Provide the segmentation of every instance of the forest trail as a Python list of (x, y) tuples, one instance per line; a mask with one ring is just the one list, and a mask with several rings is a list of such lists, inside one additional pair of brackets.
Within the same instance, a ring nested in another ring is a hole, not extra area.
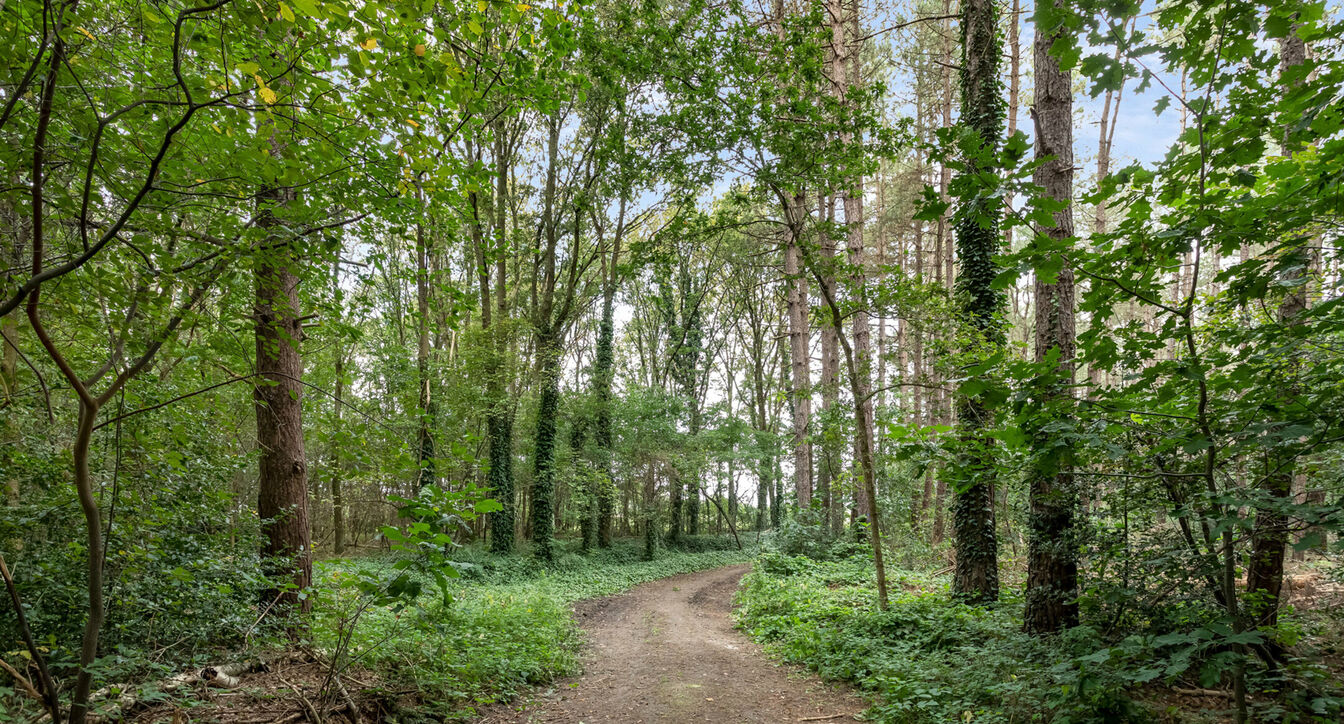
[(652, 724), (658, 722), (710, 722), (714, 724), (852, 721), (866, 706), (861, 699), (794, 668), (776, 665), (748, 638), (734, 628), (730, 615), (733, 594), (750, 565), (738, 565), (665, 578), (642, 585), (624, 594), (581, 602), (575, 613), (588, 638), (584, 675), (559, 683), (520, 710), (494, 710), (479, 724)]

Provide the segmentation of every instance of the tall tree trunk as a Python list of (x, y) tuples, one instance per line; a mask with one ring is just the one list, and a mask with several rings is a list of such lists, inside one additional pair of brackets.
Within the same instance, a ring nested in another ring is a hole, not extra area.
[[(415, 231), (417, 313), (417, 350), (416, 361), (418, 388), (417, 410), (419, 418), (417, 438), (418, 442), (418, 456), (417, 489), (436, 484), (437, 480), (434, 459), (435, 452), (432, 431), (434, 401), (432, 393), (432, 382), (429, 368), (430, 354), (430, 314), (429, 253), (422, 221), (416, 220)], [(474, 191), (471, 196), (473, 208), (477, 203)], [(473, 233), (479, 234), (479, 224), (474, 224)], [(417, 199), (424, 203), (420, 198), (422, 193), (417, 187)]]
[[(1034, 634), (1054, 633), (1078, 624), (1078, 578), (1076, 518), (1078, 499), (1074, 483), (1072, 443), (1058, 438), (1057, 434), (1034, 429), (1037, 459), (1030, 473), (1030, 500), (1028, 568), (1024, 627)], [(1046, 29), (1037, 23), (1034, 42), (1035, 94), (1034, 111), (1036, 160), (1045, 162), (1034, 171), (1034, 182), (1043, 188), (1045, 196), (1065, 205), (1054, 216), (1054, 227), (1039, 230), (1058, 243), (1074, 237), (1072, 206), (1073, 166), (1073, 107), (1071, 73), (1061, 70), (1058, 59), (1050, 54), (1050, 48), (1066, 32), (1061, 28)], [(1035, 361), (1040, 367), (1040, 397), (1044, 415), (1056, 419), (1070, 415), (1075, 349), (1074, 275), (1067, 255), (1055, 281), (1035, 277)], [(1059, 361), (1053, 369), (1043, 369), (1052, 358)]]
[[(864, 216), (863, 177), (859, 172), (849, 172), (843, 202), (847, 235), (846, 242), (847, 258), (851, 271), (850, 283), (856, 295), (860, 295), (851, 317), (853, 357), (851, 373), (855, 397), (856, 415), (855, 457), (869, 456), (867, 475), (872, 477), (861, 489), (858, 503), (859, 513), (871, 521), (876, 532), (877, 501), (874, 497), (876, 488), (874, 450), (874, 415), (871, 391), (872, 357), (867, 303), (861, 296), (867, 290), (863, 236)], [(836, 15), (832, 21), (833, 44), (837, 47), (834, 74), (838, 86), (844, 94), (861, 83), (860, 37), (858, 11), (860, 6), (855, 1), (846, 15)], [(848, 130), (841, 130), (841, 143), (862, 143), (862, 138), (855, 139)], [(836, 10), (844, 11), (844, 5), (838, 0), (833, 0)], [(854, 40), (852, 44), (845, 37), (847, 25)], [(869, 447), (865, 454), (860, 448), (866, 439)]]
[(548, 561), (553, 560), (554, 526), (554, 504), (555, 472), (554, 467), (556, 428), (560, 394), (559, 389), (561, 352), (559, 339), (554, 332), (546, 330), (538, 339), (540, 401), (538, 405), (534, 457), (534, 477), (532, 485), (531, 520), (534, 554), (539, 560)]
[[(992, 423), (993, 413), (982, 394), (958, 394), (958, 415), (963, 449), (953, 507), (956, 559), (953, 589), (955, 596), (973, 602), (994, 601), (999, 595), (994, 500), (994, 455), (987, 429)], [(968, 333), (974, 336), (972, 349), (983, 359), (1004, 344), (1001, 315), (1004, 304), (1004, 294), (991, 286), (999, 271), (993, 259), (999, 248), (1000, 204), (996, 198), (978, 196), (964, 201), (955, 218), (960, 269), (956, 282)], [(1003, 104), (1000, 70), (1002, 52), (998, 32), (998, 10), (994, 0), (964, 0), (962, 7), (961, 123), (977, 135), (985, 152), (997, 153), (1003, 129)], [(969, 160), (965, 174), (972, 178), (981, 171), (975, 159)]]
[(808, 430), (811, 416), (810, 347), (810, 333), (808, 315), (808, 285), (801, 268), (801, 257), (803, 200), (800, 194), (786, 200), (784, 205), (788, 238), (786, 240), (784, 266), (787, 288), (787, 311), (789, 323), (790, 375), (791, 383), (789, 396), (792, 411), (794, 486), (799, 509), (806, 509), (810, 504), (812, 485), (812, 447)]
[(595, 422), (595, 435), (601, 461), (601, 468), (606, 478), (597, 500), (597, 522), (598, 542), (601, 547), (610, 547), (612, 535), (611, 527), (613, 511), (612, 484), (614, 480), (614, 445), (612, 423), (612, 385), (614, 369), (614, 298), (617, 287), (619, 262), (624, 231), (626, 199), (621, 196), (617, 226), (609, 261), (603, 253), (603, 270), (602, 311), (592, 375), (592, 385), (596, 401)]
[(345, 352), (342, 344), (338, 342), (336, 346), (334, 401), (335, 399), (333, 440), (337, 443), (333, 445), (329, 485), (330, 493), (332, 497), (333, 551), (336, 556), (343, 555), (345, 549), (346, 507), (344, 496), (342, 474), (343, 463), (341, 450), (344, 442), (343, 435), (342, 418), (344, 403), (344, 374)]
[[(19, 313), (0, 316), (0, 400), (12, 405), (18, 382)], [(4, 420), (0, 422), (0, 442), (4, 447), (5, 452), (0, 452), (0, 467), (6, 471), (3, 482), (6, 505), (13, 506), (18, 504), (20, 495), (19, 466), (10, 462), (9, 455), (17, 451), (21, 433), (19, 417), (11, 412), (3, 415)], [(9, 289), (18, 284), (19, 270), (23, 269), (23, 257), (26, 246), (29, 226), (26, 216), (10, 205), (6, 205), (4, 222), (8, 229), (7, 237), (9, 241), (4, 263), (8, 270), (4, 273), (5, 289)], [(23, 538), (16, 538), (13, 542), (21, 548)]]
[[(816, 488), (822, 500), (823, 530), (831, 530), (830, 497), (841, 498), (837, 489), (842, 455), (840, 449), (842, 436), (835, 424), (834, 412), (839, 400), (839, 368), (840, 364), (838, 339), (832, 325), (823, 325), (820, 333), (821, 353), (821, 377), (820, 381), (822, 405), (821, 426), (821, 457), (816, 466)], [(835, 293), (835, 274), (836, 240), (827, 232), (822, 235), (821, 242), (822, 274), (819, 284), (827, 287), (829, 295)], [(834, 197), (827, 198), (823, 196), (819, 211), (828, 223), (834, 221)]]
[[(491, 514), (489, 521), (491, 550), (497, 553), (510, 553), (514, 547), (517, 512), (512, 460), (513, 416), (507, 386), (508, 364), (508, 339), (505, 323), (509, 309), (507, 289), (508, 229), (507, 225), (509, 152), (503, 122), (498, 120), (495, 125), (494, 153), (496, 168), (496, 187), (493, 200), (494, 222), (493, 227), (494, 247), (491, 255), (486, 255), (483, 241), (477, 246), (483, 251), (478, 258), (482, 305), (481, 318), (489, 338), (490, 369), (486, 370), (487, 422), (490, 461), (488, 481), (491, 492), (501, 505), (501, 510)], [(494, 273), (494, 311), (491, 315), (490, 282), (492, 260)]]
[[(267, 592), (268, 599), (278, 598), (282, 607), (297, 605), (304, 612), (310, 611), (312, 598), (298, 593), (312, 584), (312, 566), (308, 500), (307, 466), (302, 423), (302, 363), (299, 347), (302, 337), (296, 268), (299, 263), (291, 244), (278, 244), (260, 255), (255, 263), (255, 338), (257, 371), (261, 381), (253, 390), (260, 457), (258, 507), (264, 539), (262, 554), (269, 561), (268, 571), (272, 576), (288, 579), (293, 588)], [(259, 195), (258, 227), (284, 234), (274, 211), (295, 199), (292, 191), (285, 189), (265, 189)]]
[[(1265, 473), (1261, 479), (1262, 492), (1270, 501), (1257, 509), (1251, 537), (1251, 550), (1247, 575), (1247, 611), (1257, 626), (1276, 626), (1281, 594), (1285, 551), (1289, 536), (1288, 518), (1281, 508), (1290, 502), (1296, 469), (1297, 450), (1274, 450), (1266, 455)], [(1291, 265), (1290, 286), (1277, 311), (1277, 320), (1282, 327), (1288, 328), (1301, 324), (1300, 317), (1308, 308), (1308, 284), (1304, 283), (1314, 251), (1309, 233), (1301, 233), (1294, 248), (1289, 253), (1302, 256), (1299, 262)], [(1302, 81), (1289, 79), (1295, 68), (1307, 62), (1307, 46), (1294, 28), (1279, 40), (1281, 81), (1285, 94)], [(1297, 358), (1289, 361), (1287, 377), (1290, 381), (1281, 401), (1282, 409), (1290, 410), (1298, 406), (1297, 397), (1301, 394), (1291, 382), (1302, 362)], [(1283, 151), (1286, 156), (1298, 149), (1290, 129), (1284, 129)]]

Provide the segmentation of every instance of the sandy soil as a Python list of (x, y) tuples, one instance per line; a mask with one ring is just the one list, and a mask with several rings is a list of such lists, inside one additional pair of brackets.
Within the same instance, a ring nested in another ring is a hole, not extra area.
[(574, 613), (589, 639), (583, 676), (560, 682), (525, 705), (486, 712), (480, 724), (528, 723), (565, 724), (739, 723), (828, 722), (853, 721), (865, 707), (859, 698), (797, 669), (775, 664), (731, 624), (731, 597), (749, 566), (741, 565), (677, 576), (644, 584), (624, 594), (580, 603)]

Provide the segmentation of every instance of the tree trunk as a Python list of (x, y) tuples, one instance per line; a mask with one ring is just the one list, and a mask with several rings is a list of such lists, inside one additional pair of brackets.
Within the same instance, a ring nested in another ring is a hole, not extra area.
[[(1073, 474), (1072, 444), (1049, 433), (1034, 430), (1037, 460), (1030, 473), (1030, 500), (1028, 569), (1024, 629), (1035, 634), (1053, 633), (1078, 625), (1078, 544), (1075, 522), (1078, 503)], [(1058, 60), (1049, 53), (1051, 47), (1063, 34), (1063, 29), (1044, 29), (1037, 25), (1034, 43), (1035, 93), (1033, 116), (1035, 123), (1035, 156), (1038, 161), (1049, 159), (1034, 171), (1034, 180), (1047, 197), (1065, 205), (1054, 216), (1054, 227), (1039, 230), (1059, 243), (1074, 236), (1072, 208), (1073, 164), (1073, 104), (1070, 72), (1061, 71)], [(1035, 361), (1039, 367), (1043, 415), (1055, 419), (1070, 417), (1075, 349), (1074, 276), (1068, 258), (1054, 281), (1035, 277)], [(1043, 369), (1056, 354), (1059, 363), (1052, 369)]]
[[(994, 454), (987, 430), (994, 416), (982, 394), (958, 395), (958, 413), (963, 449), (953, 507), (953, 520), (956, 554), (953, 590), (957, 597), (974, 602), (994, 601), (998, 596), (997, 547), (994, 502)], [(981, 359), (1002, 347), (1004, 334), (1000, 319), (1005, 297), (991, 286), (999, 270), (993, 259), (1001, 240), (999, 229), (1000, 205), (995, 198), (980, 196), (964, 202), (955, 219), (960, 270), (956, 283), (962, 306), (961, 313)], [(1003, 129), (1003, 103), (1000, 78), (1001, 46), (998, 36), (998, 10), (994, 0), (965, 0), (962, 6), (961, 123), (977, 135), (984, 149), (997, 153)], [(971, 159), (965, 172), (972, 179), (980, 170)]]
[[(255, 268), (255, 334), (257, 371), (261, 381), (253, 390), (260, 458), (258, 509), (264, 540), (262, 554), (269, 561), (268, 573), (288, 579), (293, 588), (267, 591), (267, 601), (278, 598), (281, 609), (297, 605), (304, 613), (311, 609), (311, 596), (299, 597), (299, 592), (311, 586), (312, 568), (308, 502), (307, 468), (302, 423), (302, 364), (299, 347), (303, 334), (299, 317), (297, 259), (291, 246), (283, 243), (259, 256)], [(258, 194), (260, 206), (258, 227), (279, 230), (280, 224), (273, 211), (294, 199), (292, 191), (267, 189)]]
[[(822, 401), (820, 458), (816, 466), (816, 484), (818, 495), (822, 498), (823, 530), (829, 531), (831, 527), (830, 497), (839, 498), (838, 483), (841, 459), (840, 445), (842, 438), (840, 431), (835, 429), (834, 411), (839, 401), (839, 347), (835, 329), (830, 325), (823, 325), (820, 336), (821, 350), (821, 397)], [(821, 240), (822, 276), (820, 284), (826, 286), (830, 294), (834, 294), (835, 284), (834, 274), (836, 250), (835, 240), (827, 232)], [(834, 197), (827, 199), (823, 197), (824, 201), (819, 211), (829, 223), (834, 221)]]
[(345, 503), (343, 490), (341, 448), (343, 443), (342, 434), (342, 422), (344, 383), (344, 351), (338, 342), (336, 350), (335, 375), (336, 379), (334, 392), (335, 406), (335, 427), (333, 438), (337, 443), (333, 448), (329, 486), (333, 504), (333, 551), (336, 556), (343, 555), (345, 547)]
[(538, 405), (534, 457), (534, 477), (532, 485), (531, 522), (534, 555), (540, 560), (551, 561), (554, 555), (554, 453), (560, 392), (559, 388), (561, 352), (556, 334), (546, 329), (538, 338), (539, 376), (540, 400)]
[(494, 196), (494, 247), (492, 251), (494, 268), (495, 310), (490, 314), (490, 289), (491, 261), (481, 243), (482, 254), (478, 257), (482, 305), (481, 316), (483, 327), (495, 322), (488, 335), (490, 342), (490, 369), (486, 370), (487, 424), (489, 443), (489, 464), (488, 483), (494, 497), (501, 505), (501, 509), (489, 516), (491, 550), (497, 553), (510, 553), (514, 547), (517, 512), (512, 460), (513, 426), (512, 408), (507, 390), (508, 358), (508, 338), (504, 323), (509, 311), (506, 282), (507, 266), (508, 151), (502, 122), (496, 122), (494, 152), (496, 168), (496, 188)]
[(788, 236), (785, 249), (784, 271), (788, 287), (787, 298), (791, 378), (790, 399), (792, 411), (794, 486), (799, 510), (810, 506), (812, 487), (812, 447), (808, 431), (811, 414), (811, 390), (809, 362), (810, 333), (808, 315), (808, 285), (801, 269), (801, 233), (802, 197), (796, 196), (786, 201), (785, 210)]
[(611, 490), (614, 473), (613, 463), (614, 447), (612, 424), (612, 386), (614, 367), (614, 298), (617, 286), (617, 277), (623, 232), (626, 201), (622, 196), (618, 218), (618, 223), (609, 264), (603, 256), (604, 269), (602, 313), (592, 374), (592, 384), (596, 401), (595, 422), (595, 435), (601, 461), (601, 468), (606, 477), (597, 500), (597, 522), (598, 542), (601, 547), (611, 547), (613, 504)]
[[(434, 402), (432, 392), (432, 382), (429, 368), (430, 348), (430, 327), (429, 254), (422, 221), (417, 221), (415, 228), (417, 311), (417, 350), (416, 361), (418, 388), (418, 457), (417, 488), (438, 484), (434, 460), (435, 451), (432, 430)], [(472, 207), (476, 206), (476, 195), (473, 191), (471, 195)], [(474, 224), (473, 234), (479, 236), (479, 224)], [(417, 187), (417, 198), (422, 193)]]
[[(1269, 500), (1267, 505), (1256, 510), (1247, 576), (1247, 611), (1257, 626), (1276, 626), (1281, 594), (1285, 551), (1289, 536), (1289, 520), (1281, 508), (1290, 502), (1296, 469), (1297, 450), (1272, 450), (1266, 457), (1266, 468), (1261, 484), (1262, 492)], [(1286, 328), (1299, 325), (1301, 316), (1308, 308), (1308, 284), (1302, 282), (1310, 265), (1309, 258), (1313, 253), (1310, 238), (1305, 235), (1298, 240), (1298, 246), (1288, 253), (1303, 255), (1301, 263), (1292, 265), (1292, 284), (1279, 305), (1277, 316), (1280, 325)], [(1279, 41), (1281, 79), (1306, 61), (1307, 48), (1295, 28)], [(1282, 409), (1291, 410), (1299, 404), (1295, 401), (1300, 392), (1291, 381), (1302, 362), (1298, 359), (1292, 359), (1284, 376), (1290, 381), (1281, 402)], [(1295, 149), (1290, 130), (1284, 129), (1284, 154), (1291, 154)], [(1284, 80), (1285, 92), (1291, 91), (1294, 84)]]

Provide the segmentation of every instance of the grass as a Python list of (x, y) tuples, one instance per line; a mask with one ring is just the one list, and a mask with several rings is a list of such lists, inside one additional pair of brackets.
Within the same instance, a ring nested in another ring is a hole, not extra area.
[(386, 691), (388, 700), (414, 700), (415, 712), (402, 712), (403, 721), (417, 716), (454, 719), (470, 717), (479, 706), (511, 698), (528, 688), (579, 672), (581, 635), (570, 615), (570, 604), (578, 600), (617, 593), (641, 583), (674, 575), (748, 561), (755, 555), (755, 550), (737, 551), (729, 539), (703, 537), (688, 539), (682, 547), (660, 550), (656, 561), (642, 561), (642, 542), (618, 541), (612, 548), (584, 554), (562, 548), (553, 564), (543, 565), (526, 555), (496, 556), (473, 546), (454, 553), (463, 576), (452, 584), (452, 602), (445, 607), (432, 586), (409, 607), (373, 606), (364, 611), (353, 628), (348, 624), (353, 612), (368, 599), (359, 593), (358, 580), (394, 576), (395, 556), (331, 561), (321, 564), (317, 573), (323, 595), (315, 607), (315, 637), (318, 647), (332, 651), (341, 632), (352, 632), (349, 651), (358, 665), (378, 673), (384, 682), (397, 682)]

